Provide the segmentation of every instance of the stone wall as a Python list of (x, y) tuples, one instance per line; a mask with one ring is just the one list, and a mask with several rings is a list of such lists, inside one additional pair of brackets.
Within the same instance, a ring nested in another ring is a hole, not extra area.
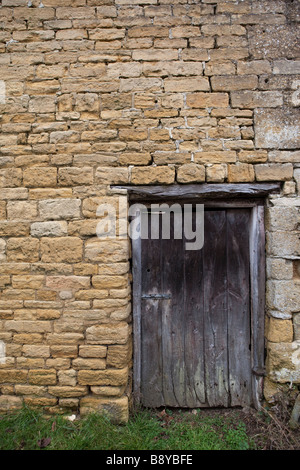
[(106, 202), (118, 208), (118, 194), (110, 188), (111, 184), (235, 183), (273, 181), (282, 182), (282, 195), (270, 197), (266, 204), (267, 276), (266, 334), (267, 342), (267, 377), (265, 381), (265, 397), (271, 401), (279, 385), (300, 384), (300, 256), (299, 231), (300, 153), (299, 149), (300, 59), (298, 28), (300, 5), (297, 0), (46, 0), (2, 0), (0, 10), (0, 298), (0, 410), (19, 407), (23, 400), (30, 405), (44, 405), (50, 412), (108, 410), (116, 421), (127, 421), (130, 398), (132, 354), (131, 341), (130, 245), (127, 239), (105, 240), (96, 237), (97, 207)]

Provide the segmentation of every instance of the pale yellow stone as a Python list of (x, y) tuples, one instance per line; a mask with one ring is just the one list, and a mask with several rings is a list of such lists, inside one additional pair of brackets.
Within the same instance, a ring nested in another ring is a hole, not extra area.
[(202, 165), (191, 163), (190, 164), (186, 164), (181, 166), (177, 171), (177, 181), (180, 183), (193, 183), (204, 182), (205, 180), (205, 167)]
[(292, 320), (281, 319), (270, 317), (267, 322), (267, 327), (266, 336), (269, 341), (277, 343), (284, 342), (293, 342), (293, 327)]
[(126, 423), (129, 418), (129, 410), (128, 399), (127, 397), (117, 398), (105, 398), (91, 397), (87, 396), (87, 397), (80, 399), (80, 406), (81, 414), (84, 416), (91, 412), (95, 412), (107, 414), (110, 419), (115, 423)]

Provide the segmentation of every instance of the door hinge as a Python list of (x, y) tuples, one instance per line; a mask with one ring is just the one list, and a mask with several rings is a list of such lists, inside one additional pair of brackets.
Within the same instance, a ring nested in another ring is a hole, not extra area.
[(254, 375), (259, 376), (265, 376), (266, 374), (266, 370), (263, 368), (259, 368), (259, 367), (257, 368), (253, 368), (252, 371), (254, 374)]

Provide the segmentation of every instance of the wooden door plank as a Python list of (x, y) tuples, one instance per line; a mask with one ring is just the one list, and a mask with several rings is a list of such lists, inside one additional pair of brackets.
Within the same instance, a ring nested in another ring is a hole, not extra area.
[[(184, 312), (185, 352), (186, 378), (186, 407), (194, 408), (206, 405), (205, 390), (204, 345), (204, 297), (203, 258), (203, 249), (194, 251), (190, 250), (184, 250)], [(195, 211), (192, 218), (195, 219)]]
[(162, 271), (162, 291), (167, 294), (171, 294), (171, 299), (164, 302), (162, 315), (163, 355), (163, 393), (166, 406), (182, 407), (186, 406), (185, 388), (186, 378), (184, 355), (185, 348), (184, 327), (184, 311), (183, 307), (184, 303), (183, 260), (183, 239), (174, 239), (174, 216), (171, 212), (171, 228), (170, 239), (161, 240), (162, 259), (161, 263)]
[(136, 403), (140, 403), (141, 397), (141, 323), (142, 319), (141, 292), (141, 239), (132, 240), (132, 268), (133, 284), (132, 288), (133, 302), (133, 354), (134, 358), (133, 365), (133, 387), (134, 399)]
[[(159, 239), (152, 239), (149, 237), (141, 241), (141, 255), (142, 259), (141, 266), (141, 280), (142, 284), (141, 293), (142, 298), (141, 301), (142, 305), (141, 310), (142, 319), (141, 324), (141, 401), (145, 406), (154, 407), (159, 407), (164, 405), (164, 398), (162, 392), (162, 327), (161, 323), (162, 307), (160, 299), (143, 298), (144, 295), (161, 293), (161, 243)], [(151, 217), (148, 216), (149, 229), (151, 230)]]
[(231, 209), (227, 211), (227, 258), (228, 300), (228, 355), (229, 377), (229, 390), (231, 406), (245, 406), (251, 404), (251, 348), (250, 325), (250, 270), (249, 247), (249, 233), (250, 211), (243, 209)]
[(251, 315), (252, 347), (251, 351), (252, 355), (253, 387), (253, 395), (254, 405), (257, 409), (261, 409), (261, 401), (263, 393), (263, 377), (265, 373), (264, 360), (264, 350), (265, 346), (264, 335), (265, 291), (265, 240), (264, 217), (264, 207), (257, 206), (253, 209), (251, 214), (250, 235), (250, 262), (251, 284)]
[(229, 406), (228, 393), (228, 374), (227, 351), (227, 320), (226, 265), (226, 212), (217, 210), (215, 211), (205, 211), (205, 218), (204, 259), (204, 330), (205, 352), (205, 373), (207, 400), (210, 407)]

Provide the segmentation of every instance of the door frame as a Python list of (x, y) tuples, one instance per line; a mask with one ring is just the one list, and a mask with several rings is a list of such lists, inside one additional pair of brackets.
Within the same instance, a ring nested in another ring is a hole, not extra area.
[[(182, 204), (186, 202), (203, 203), (206, 207), (223, 208), (249, 208), (251, 211), (249, 232), (250, 280), (251, 354), (252, 380), (252, 401), (255, 408), (260, 410), (263, 391), (263, 378), (265, 374), (265, 340), (264, 335), (265, 313), (265, 294), (266, 276), (264, 211), (265, 199), (270, 193), (278, 193), (280, 189), (280, 183), (258, 184), (252, 184), (188, 185), (174, 185), (164, 188), (160, 186), (145, 187), (131, 186), (113, 186), (117, 189), (127, 189), (129, 197), (129, 204), (140, 203), (146, 205), (165, 202), (173, 203), (178, 202)], [(133, 345), (133, 401), (137, 406), (141, 401), (141, 271), (141, 239), (131, 240), (132, 256)], [(178, 186), (185, 186), (183, 190), (178, 191)], [(175, 198), (172, 186), (175, 187)], [(206, 192), (210, 185), (211, 191)], [(205, 186), (205, 194), (202, 193)]]

